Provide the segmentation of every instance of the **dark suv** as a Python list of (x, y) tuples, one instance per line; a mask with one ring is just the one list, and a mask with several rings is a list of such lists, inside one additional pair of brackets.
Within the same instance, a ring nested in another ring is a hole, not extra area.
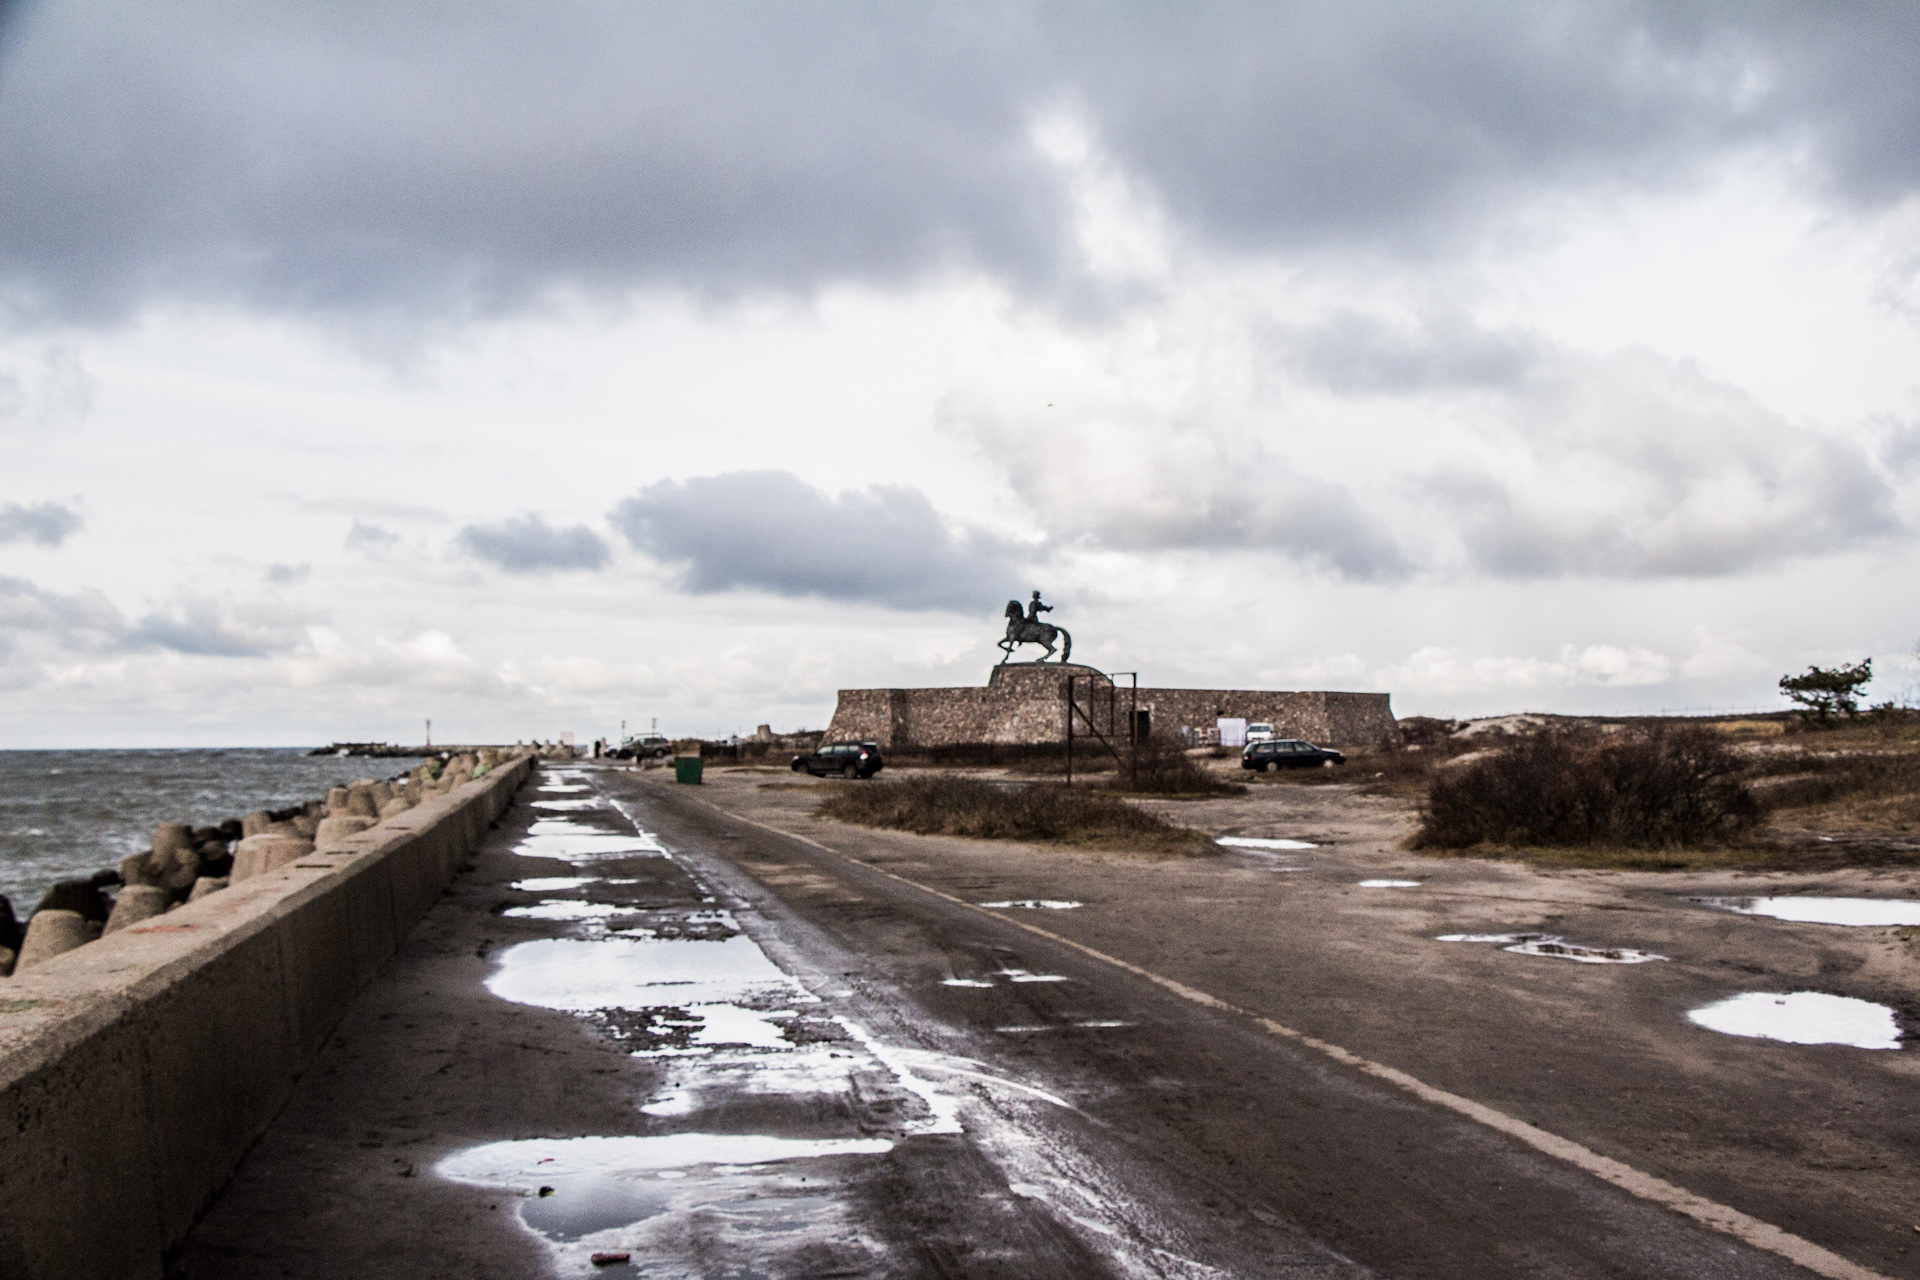
[(804, 770), (816, 776), (842, 776), (848, 778), (870, 778), (881, 770), (883, 763), (878, 746), (874, 743), (843, 742), (823, 745), (812, 753), (794, 757), (791, 767), (794, 772)]
[(1243, 751), (1241, 764), (1244, 769), (1260, 771), (1273, 771), (1283, 768), (1296, 768), (1330, 766), (1347, 762), (1344, 754), (1336, 750), (1318, 747), (1308, 742), (1297, 740), (1276, 740), (1249, 744)]

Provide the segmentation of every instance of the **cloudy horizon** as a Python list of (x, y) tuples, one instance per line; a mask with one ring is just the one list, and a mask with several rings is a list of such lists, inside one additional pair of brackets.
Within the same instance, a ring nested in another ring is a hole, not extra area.
[(0, 747), (297, 744), (343, 739), (485, 741), (660, 728), (686, 736), (825, 725), (838, 687), (982, 683), (1009, 599), (1042, 589), (1081, 660), (1161, 686), (1383, 689), (1401, 716), (1778, 708), (1781, 674), (1873, 656), (1872, 700), (1920, 700), (1915, 533), (1920, 507), (1920, 10), (1900, 5), (1198, 5), (673, 6), (576, 2), (555, 7), (354, 5), (278, 11), (209, 1), (159, 15), (82, 2), (0, 8), (0, 430), (10, 461), (0, 493)]

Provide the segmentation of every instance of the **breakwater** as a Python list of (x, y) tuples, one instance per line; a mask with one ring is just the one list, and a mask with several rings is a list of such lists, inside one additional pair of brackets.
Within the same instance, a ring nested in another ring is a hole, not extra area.
[(387, 776), (426, 761), (427, 757), (385, 760), (369, 768), (347, 760), (311, 757), (305, 748), (172, 748), (168, 749), (0, 750), (0, 891), (24, 917), (56, 880), (88, 876), (150, 846), (157, 825), (165, 821), (212, 828), (253, 811), (297, 807), (326, 794), (330, 787), (364, 775)]
[[(378, 787), (344, 788), (314, 812), (267, 821), (296, 829), (259, 831), (233, 844), (227, 887), (186, 900), (25, 967), (0, 986), (0, 1236), (0, 1277), (159, 1276), (165, 1251), (178, 1242), (285, 1101), (294, 1082), (359, 992), (427, 911), (528, 774), (532, 760), (515, 754), (476, 776), (449, 769), (404, 810), (389, 797), (385, 819), (362, 812)], [(159, 840), (168, 867), (180, 866), (179, 845)], [(312, 837), (298, 833), (300, 816), (314, 819)], [(161, 863), (158, 847), (142, 855), (150, 867)]]
[[(325, 797), (196, 826), (183, 822), (160, 822), (148, 847), (81, 876), (62, 878), (42, 893), (25, 924), (16, 915), (16, 904), (0, 893), (0, 978), (135, 922), (226, 887), (232, 881), (281, 864), (326, 842), (321, 828), (333, 818), (366, 819), (370, 825), (412, 807), (427, 795), (444, 793), (465, 780), (488, 771), (499, 757), (494, 748), (428, 762), (390, 780), (366, 779), (330, 788)], [(326, 829), (334, 837), (353, 827), (353, 821), (334, 822)], [(100, 788), (105, 780), (95, 775), (90, 785)]]

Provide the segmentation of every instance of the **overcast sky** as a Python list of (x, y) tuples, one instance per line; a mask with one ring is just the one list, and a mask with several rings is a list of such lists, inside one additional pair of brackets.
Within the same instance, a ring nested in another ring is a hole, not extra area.
[(1399, 715), (1774, 707), (1781, 673), (1873, 656), (1878, 700), (1920, 688), (1920, 8), (1907, 3), (896, 4), (234, 4), (0, 6), (0, 746), (269, 744), (358, 739), (496, 740), (659, 727), (680, 735), (823, 726), (840, 686), (982, 683), (1009, 600), (1041, 588), (1086, 661), (1163, 685), (1388, 690)]

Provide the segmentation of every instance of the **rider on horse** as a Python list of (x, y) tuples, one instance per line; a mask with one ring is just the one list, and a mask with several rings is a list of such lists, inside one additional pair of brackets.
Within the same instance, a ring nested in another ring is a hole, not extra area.
[(1060, 654), (1060, 661), (1066, 661), (1071, 651), (1071, 637), (1065, 630), (1040, 620), (1040, 614), (1053, 610), (1041, 601), (1041, 593), (1036, 589), (1024, 611), (1018, 600), (1010, 600), (1006, 607), (1007, 628), (1005, 638), (999, 643), (1009, 660), (1020, 643), (1035, 643), (1043, 646), (1048, 657), (1053, 656), (1055, 638), (1063, 639), (1066, 644)]

